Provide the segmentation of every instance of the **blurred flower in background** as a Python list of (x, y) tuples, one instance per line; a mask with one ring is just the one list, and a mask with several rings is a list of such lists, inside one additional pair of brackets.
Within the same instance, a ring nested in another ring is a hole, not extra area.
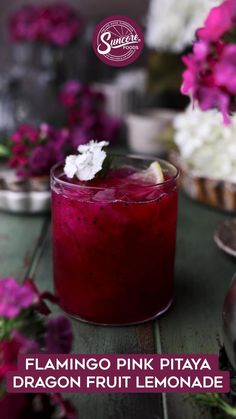
[(57, 162), (64, 159), (65, 156), (70, 149), (70, 135), (68, 129), (57, 129), (45, 123), (43, 123), (38, 129), (30, 125), (21, 125), (11, 136), (5, 147), (8, 151), (9, 158), (8, 161), (9, 166), (15, 170), (17, 175), (23, 178), (27, 178), (30, 176), (40, 176), (49, 175), (50, 169)]
[(67, 122), (70, 129), (71, 139), (71, 144), (73, 149), (76, 150), (79, 145), (86, 143), (92, 139), (99, 139), (111, 141), (116, 139), (121, 122), (118, 118), (108, 115), (105, 111), (105, 106), (106, 98), (101, 92), (88, 85), (75, 80), (69, 80), (63, 87), (60, 94), (60, 100), (66, 109), (67, 113)]
[(227, 0), (219, 6), (212, 9), (209, 14), (205, 22), (204, 27), (199, 29), (197, 33), (198, 40), (194, 44), (192, 53), (183, 58), (186, 68), (183, 77), (182, 92), (198, 102), (201, 109), (206, 110), (216, 108), (222, 112), (225, 124), (230, 122), (230, 114), (236, 112), (236, 104), (235, 100), (236, 94), (236, 38), (235, 34), (236, 22), (236, 0)]
[(51, 124), (45, 123), (41, 123), (38, 128), (32, 124), (20, 124), (10, 136), (1, 141), (0, 150), (0, 157), (7, 158), (7, 163), (14, 171), (18, 177), (25, 179), (36, 176), (48, 176), (50, 172), (51, 167), (59, 161), (64, 160), (65, 156), (76, 151), (79, 145), (86, 143), (92, 139), (101, 139), (110, 141), (115, 140), (121, 124), (120, 120), (107, 114), (104, 109), (106, 98), (102, 93), (86, 84), (80, 83), (79, 81), (71, 80), (66, 83), (63, 87), (60, 94), (59, 100), (66, 110), (66, 123), (65, 127), (56, 127)]
[(17, 11), (10, 17), (9, 24), (9, 30), (12, 41), (17, 42), (34, 42), (36, 41), (48, 43), (58, 47), (64, 47), (76, 39), (80, 33), (81, 27), (81, 20), (75, 12), (67, 4), (59, 3), (55, 3), (55, 4), (43, 6), (39, 6), (31, 5), (25, 6)]
[[(46, 304), (45, 299), (55, 303), (55, 297), (48, 292), (40, 293), (31, 279), (27, 279), (21, 284), (17, 282), (14, 278), (9, 277), (0, 279), (0, 294), (1, 298), (0, 315), (1, 326), (0, 331), (0, 402), (1, 419), (25, 419), (38, 418), (51, 419), (55, 418), (62, 419), (76, 419), (78, 415), (75, 408), (69, 400), (65, 400), (60, 394), (8, 394), (6, 391), (6, 378), (9, 371), (17, 370), (17, 361), (19, 354), (36, 353), (70, 353), (72, 348), (73, 340), (73, 335), (71, 323), (67, 318), (61, 315), (56, 316), (52, 316), (50, 310)], [(36, 139), (32, 131), (32, 139)], [(44, 308), (44, 314), (42, 311), (42, 305)]]
[(150, 98), (152, 95), (151, 105), (168, 108), (179, 109), (184, 109), (189, 102), (179, 93), (184, 66), (181, 59), (181, 54), (190, 47), (194, 39), (197, 28), (202, 25), (211, 7), (220, 3), (221, 0), (164, 0), (151, 0), (150, 3), (146, 27), (146, 44), (149, 49), (148, 60), (148, 68), (149, 74), (148, 83)]
[(204, 112), (197, 107), (194, 110), (190, 105), (187, 110), (176, 117), (174, 122), (175, 130), (174, 140), (179, 150), (181, 160), (195, 175), (224, 180), (232, 182), (236, 182), (236, 115), (233, 116), (231, 124), (226, 126), (222, 124), (222, 117), (219, 111), (215, 110), (209, 110)]
[(170, 51), (176, 53), (180, 53), (185, 50), (185, 48), (191, 45), (195, 36), (195, 32), (203, 23), (211, 7), (220, 3), (220, 0), (177, 0), (151, 0), (147, 20), (146, 43), (149, 48), (161, 51)]

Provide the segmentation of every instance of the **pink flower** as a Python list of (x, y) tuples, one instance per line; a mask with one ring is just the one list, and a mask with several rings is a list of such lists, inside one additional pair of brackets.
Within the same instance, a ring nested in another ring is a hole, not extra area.
[(15, 154), (21, 154), (26, 152), (27, 150), (27, 145), (25, 144), (16, 144), (12, 146), (12, 152)]
[(51, 31), (50, 36), (49, 34), (48, 40), (53, 44), (59, 47), (62, 47), (72, 42), (73, 38), (74, 40), (79, 32), (80, 26), (79, 22), (75, 21), (69, 25), (66, 23), (62, 24), (58, 27)]
[(26, 139), (33, 143), (37, 140), (39, 133), (38, 129), (37, 129), (30, 125), (26, 124), (21, 124), (23, 125), (20, 125), (17, 131), (12, 134), (10, 138), (11, 138), (12, 142), (17, 143), (22, 143), (23, 140)]
[(18, 152), (16, 153), (15, 149), (12, 149), (12, 152), (14, 157), (11, 157), (8, 163), (9, 163), (9, 166), (13, 168), (17, 168), (22, 170), (23, 168), (24, 165), (25, 167), (28, 163), (28, 158), (26, 156), (22, 155), (21, 156)]
[(64, 315), (59, 315), (55, 317), (49, 317), (47, 325), (46, 348), (47, 353), (68, 353), (71, 351), (73, 340), (73, 336), (72, 327), (70, 322)]
[(203, 60), (207, 59), (207, 57), (210, 51), (210, 46), (208, 42), (200, 40), (201, 41), (196, 42), (193, 46), (193, 52), (195, 59), (197, 62), (201, 62)]
[(51, 155), (49, 147), (47, 145), (43, 144), (44, 145), (39, 145), (33, 149), (29, 157), (27, 162), (31, 169), (30, 170), (31, 175), (37, 176), (38, 175), (46, 174), (48, 172), (51, 165), (51, 161), (52, 155)]
[(37, 303), (35, 307), (38, 312), (43, 315), (48, 316), (51, 312), (51, 311), (45, 302), (45, 299), (49, 301), (53, 304), (57, 304), (58, 302), (58, 298), (53, 295), (52, 293), (48, 292), (40, 292), (37, 288), (33, 279), (29, 278), (26, 278), (23, 283), (23, 284), (28, 286), (31, 290), (37, 297)]
[(12, 338), (19, 344), (21, 349), (20, 348), (21, 353), (38, 353), (40, 348), (38, 343), (35, 339), (31, 338), (29, 338), (24, 335), (19, 331), (17, 330), (13, 330), (11, 334)]
[(0, 316), (8, 318), (13, 318), (18, 316), (22, 310), (27, 308), (37, 301), (37, 297), (27, 285), (22, 285), (18, 283), (14, 278), (10, 277), (8, 278), (4, 278), (0, 280)]
[(16, 144), (21, 143), (22, 139), (21, 133), (17, 131), (13, 133), (10, 138), (13, 144), (14, 143)]
[(20, 353), (37, 353), (39, 350), (39, 346), (36, 340), (25, 336), (17, 330), (13, 330), (10, 338), (4, 339), (0, 341), (0, 385), (1, 385), (9, 371), (17, 370), (17, 360)]
[(69, 108), (75, 106), (77, 103), (78, 98), (78, 94), (83, 92), (83, 84), (75, 80), (71, 80), (67, 82), (66, 82), (63, 88), (59, 98), (61, 102), (64, 106), (69, 107)]
[(201, 69), (201, 64), (195, 59), (193, 55), (189, 54), (188, 56), (183, 56), (183, 61), (187, 68), (184, 72), (183, 75), (183, 82), (181, 88), (181, 92), (184, 94), (189, 95), (194, 98), (198, 87), (199, 74)]
[(223, 115), (225, 125), (226, 124), (230, 123), (229, 112), (229, 99), (227, 95), (220, 89), (216, 87), (212, 88), (213, 87), (203, 87), (199, 89), (197, 98), (199, 103), (200, 108), (204, 111), (215, 108), (219, 109), (222, 113)]
[(65, 83), (62, 89), (60, 94), (59, 99), (63, 105), (69, 109), (76, 108), (86, 112), (90, 112), (99, 109), (104, 106), (105, 101), (105, 97), (102, 92), (96, 90), (87, 84), (83, 84), (76, 80), (70, 80)]
[(28, 124), (22, 124), (19, 128), (19, 133), (20, 133), (22, 138), (25, 139), (29, 140), (30, 142), (34, 143), (37, 141), (39, 133), (39, 130), (36, 128)]
[(15, 143), (15, 149), (17, 154), (22, 152), (22, 149), (20, 152), (20, 147), (22, 147), (26, 139), (28, 143), (36, 143), (39, 133), (38, 129), (37, 129), (30, 125), (26, 124), (21, 124), (23, 125), (20, 125), (17, 131), (12, 134), (10, 138), (13, 143)]
[(217, 84), (223, 88), (227, 89), (232, 95), (236, 95), (236, 45), (232, 44), (228, 44), (230, 45), (226, 45), (222, 54), (221, 59), (216, 65), (215, 68), (215, 80)]
[(11, 39), (16, 42), (19, 41), (33, 41), (37, 39), (39, 29), (37, 23), (37, 11), (35, 6), (24, 6), (17, 12), (13, 13), (9, 21), (9, 27)]
[(9, 166), (15, 169), (18, 176), (26, 178), (30, 176), (35, 176), (48, 175), (52, 166), (59, 161), (64, 159), (65, 156), (69, 150), (70, 146), (70, 134), (68, 129), (57, 129), (45, 123), (38, 128), (35, 128), (29, 125), (22, 125), (18, 127), (17, 131), (12, 134), (11, 139), (12, 143), (11, 150), (11, 156), (8, 162)]
[(58, 47), (63, 47), (67, 45), (77, 38), (81, 29), (81, 20), (69, 6), (65, 4), (53, 4), (46, 6), (25, 6), (12, 15), (9, 21), (9, 29), (12, 40), (16, 42), (19, 41), (25, 41), (30, 42), (35, 41), (39, 41), (51, 44)]
[(8, 371), (15, 370), (17, 367), (17, 359), (21, 346), (21, 345), (17, 340), (13, 339), (5, 339), (1, 341), (0, 342), (0, 383), (5, 377)]
[(17, 361), (19, 353), (37, 353), (39, 350), (39, 346), (36, 340), (27, 337), (17, 330), (13, 330), (10, 338), (0, 341), (0, 383), (5, 378), (8, 371), (16, 370), (17, 366)]
[[(70, 321), (62, 316), (47, 318), (43, 316), (39, 316), (38, 311), (43, 314), (48, 314), (49, 311), (44, 303), (45, 298), (55, 303), (56, 298), (48, 292), (40, 293), (32, 280), (28, 279), (21, 285), (16, 282), (14, 278), (5, 278), (0, 281), (0, 314), (8, 319), (3, 319), (3, 336), (7, 336), (0, 340), (0, 385), (1, 389), (0, 404), (1, 419), (17, 419), (46, 418), (50, 419), (56, 417), (63, 419), (76, 419), (78, 415), (76, 410), (68, 400), (64, 400), (61, 395), (53, 394), (29, 394), (23, 395), (11, 394), (7, 394), (5, 389), (6, 385), (7, 372), (17, 370), (17, 361), (19, 354), (26, 353), (38, 353), (47, 345), (52, 351), (66, 353), (71, 349), (73, 337)], [(33, 303), (32, 309), (25, 312), (23, 316), (10, 322), (8, 318), (15, 317), (20, 310), (31, 306)], [(12, 306), (16, 309), (12, 312)]]
[(227, 0), (219, 6), (212, 8), (205, 22), (204, 28), (202, 28), (197, 31), (197, 35), (200, 39), (204, 39), (210, 41), (215, 41), (225, 33), (231, 29), (233, 21), (234, 16), (233, 9), (236, 9), (236, 0)]
[(106, 139), (110, 141), (116, 138), (121, 124), (120, 120), (107, 114), (104, 109), (106, 99), (103, 93), (95, 89), (88, 85), (79, 82), (75, 80), (69, 80), (63, 87), (59, 98), (61, 102), (68, 110), (67, 114), (68, 124), (70, 128), (72, 149), (75, 150), (81, 144), (85, 143), (93, 138), (98, 138)]
[(198, 102), (200, 109), (205, 110), (215, 108), (221, 111), (226, 124), (230, 122), (230, 114), (236, 110), (235, 100), (236, 90), (236, 45), (227, 43), (224, 35), (231, 35), (231, 31), (236, 25), (236, 0), (227, 0), (220, 6), (212, 9), (205, 23), (205, 27), (197, 32), (199, 39), (194, 45), (192, 53), (182, 58), (186, 66), (186, 69), (183, 74), (183, 83), (181, 89), (182, 93), (190, 96), (193, 100)]

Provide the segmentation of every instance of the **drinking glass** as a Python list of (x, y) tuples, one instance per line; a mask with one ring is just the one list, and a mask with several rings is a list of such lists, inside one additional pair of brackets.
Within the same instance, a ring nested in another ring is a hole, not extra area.
[(152, 185), (139, 182), (131, 188), (124, 182), (119, 182), (119, 167), (131, 167), (138, 171), (146, 170), (151, 164), (150, 159), (133, 156), (118, 156), (113, 156), (113, 165), (117, 169), (112, 184), (97, 187), (89, 186), (89, 182), (80, 185), (64, 176), (62, 163), (57, 164), (52, 170), (51, 178), (52, 200), (53, 248), (54, 281), (55, 289), (62, 308), (71, 315), (81, 320), (104, 325), (123, 325), (139, 323), (152, 319), (166, 311), (171, 304), (173, 297), (173, 287), (177, 210), (177, 182), (178, 172), (174, 165), (159, 159), (164, 175), (164, 182)]

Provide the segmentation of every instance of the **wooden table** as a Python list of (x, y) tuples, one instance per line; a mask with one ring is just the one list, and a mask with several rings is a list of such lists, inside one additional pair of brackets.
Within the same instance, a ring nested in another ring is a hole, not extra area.
[[(176, 268), (176, 283), (175, 300), (171, 309), (157, 321), (136, 327), (108, 328), (92, 326), (77, 322), (73, 323), (76, 338), (74, 350), (77, 353), (218, 353), (218, 342), (221, 326), (221, 313), (223, 300), (233, 274), (235, 270), (235, 260), (222, 253), (213, 242), (213, 233), (218, 223), (228, 216), (221, 212), (207, 208), (191, 201), (181, 193), (180, 200)], [(14, 275), (20, 280), (29, 275), (34, 277), (40, 289), (44, 290), (52, 288), (52, 272), (50, 236), (50, 219), (46, 216), (17, 216), (0, 213), (0, 277)], [(72, 397), (78, 406), (80, 419), (198, 419), (206, 416), (185, 397), (178, 395), (140, 394), (122, 395), (116, 394), (82, 395), (78, 394)]]

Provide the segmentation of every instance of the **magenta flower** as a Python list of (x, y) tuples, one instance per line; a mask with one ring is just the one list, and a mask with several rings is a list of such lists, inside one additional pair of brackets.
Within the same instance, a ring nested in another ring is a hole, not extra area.
[(105, 102), (105, 98), (103, 94), (99, 91), (98, 91), (86, 84), (84, 84), (76, 80), (70, 80), (65, 83), (61, 91), (59, 98), (61, 102), (66, 108), (70, 109), (74, 107), (82, 109), (84, 111), (89, 112), (99, 109), (104, 106)]
[[(28, 394), (22, 395), (6, 393), (6, 378), (9, 371), (13, 371), (17, 369), (17, 361), (19, 354), (26, 353), (35, 353), (44, 352), (45, 346), (54, 353), (67, 353), (71, 349), (73, 338), (72, 330), (70, 322), (62, 316), (49, 318), (44, 316), (44, 314), (48, 315), (49, 311), (43, 300), (47, 299), (54, 303), (58, 300), (49, 292), (39, 292), (32, 280), (26, 279), (22, 285), (18, 284), (14, 278), (5, 278), (0, 281), (0, 316), (3, 316), (2, 320), (3, 324), (3, 337), (0, 341), (0, 385), (1, 389), (0, 406), (1, 418), (6, 419), (21, 419), (42, 418), (53, 419), (51, 418), (75, 419), (78, 417), (78, 413), (70, 401), (66, 400), (59, 394)], [(7, 319), (17, 316), (21, 310), (32, 306), (31, 310), (25, 311), (23, 316), (11, 322)]]
[(21, 347), (20, 343), (15, 340), (16, 339), (3, 339), (0, 343), (0, 383), (5, 377), (8, 371), (15, 370), (17, 366), (17, 358)]
[(47, 173), (48, 169), (50, 166), (51, 156), (49, 148), (45, 145), (39, 145), (33, 149), (28, 159), (27, 163), (31, 168), (31, 174), (34, 175), (41, 175), (45, 173)]
[(23, 138), (24, 138), (28, 140), (32, 143), (34, 143), (37, 141), (38, 137), (38, 130), (34, 127), (28, 124), (22, 124), (19, 128), (19, 133), (22, 139)]
[(230, 123), (229, 112), (229, 100), (227, 94), (225, 94), (218, 88), (207, 87), (203, 87), (199, 89), (198, 95), (198, 99), (201, 109), (204, 111), (215, 108), (219, 110), (223, 115), (224, 123), (226, 124)]
[(37, 10), (35, 6), (24, 6), (18, 11), (12, 14), (9, 23), (9, 28), (11, 39), (16, 42), (19, 41), (34, 41), (37, 39), (39, 30), (37, 22)]
[(64, 315), (59, 315), (55, 317), (49, 317), (47, 325), (46, 348), (47, 353), (68, 353), (71, 351), (73, 340), (73, 336), (72, 327), (70, 322)]
[(58, 298), (54, 295), (48, 291), (44, 292), (40, 292), (36, 286), (34, 280), (30, 278), (26, 278), (23, 283), (23, 284), (28, 286), (36, 296), (37, 298), (37, 304), (35, 305), (35, 309), (41, 314), (45, 316), (48, 316), (51, 312), (51, 311), (45, 301), (46, 300), (52, 303), (53, 304), (57, 304), (58, 302)]
[(17, 330), (13, 330), (11, 334), (11, 335), (15, 342), (19, 344), (20, 346), (20, 352), (23, 353), (38, 353), (40, 349), (39, 343), (34, 339), (33, 338), (29, 338), (27, 337)]
[(23, 142), (23, 140), (26, 140), (31, 143), (33, 144), (38, 141), (37, 140), (39, 134), (38, 129), (37, 129), (30, 125), (26, 124), (23, 124), (18, 127), (17, 131), (12, 134), (10, 138), (12, 142), (16, 146), (22, 146)]
[(227, 34), (232, 37), (233, 31), (236, 26), (236, 0), (226, 0), (223, 4), (218, 7), (212, 9), (207, 19), (206, 19), (204, 28), (197, 31), (198, 40), (194, 44), (192, 53), (182, 58), (186, 66), (186, 69), (183, 74), (183, 83), (181, 89), (182, 93), (190, 96), (193, 100), (198, 102), (200, 109), (205, 110), (215, 108), (221, 111), (226, 124), (230, 122), (230, 114), (236, 111), (235, 99), (236, 91), (236, 45), (232, 43), (227, 43)]
[(83, 88), (83, 84), (75, 80), (71, 80), (67, 82), (66, 82), (64, 86), (60, 95), (60, 100), (61, 102), (64, 106), (69, 108), (77, 105), (78, 97), (78, 95), (84, 91)]
[(222, 87), (229, 91), (232, 95), (236, 94), (236, 44), (230, 44), (225, 46), (220, 61), (216, 64), (215, 69), (215, 80), (217, 85)]
[(236, 4), (235, 0), (227, 0), (219, 6), (212, 8), (205, 22), (204, 28), (199, 29), (197, 32), (197, 36), (202, 39), (209, 41), (216, 41), (225, 33), (231, 29), (233, 21), (234, 21), (235, 17), (236, 8)]
[(59, 161), (64, 159), (65, 156), (70, 149), (70, 133), (68, 129), (57, 129), (45, 123), (38, 128), (35, 128), (28, 125), (22, 125), (18, 127), (17, 131), (12, 134), (11, 139), (12, 143), (10, 152), (12, 153), (8, 163), (11, 167), (15, 169), (18, 176), (25, 178), (32, 176), (41, 176), (48, 175), (52, 166)]
[(86, 144), (88, 141), (88, 140), (92, 138), (89, 133), (85, 127), (78, 125), (74, 125), (76, 126), (71, 127), (71, 140), (72, 148), (73, 150), (77, 150), (78, 146), (82, 144)]
[(67, 4), (53, 4), (46, 6), (37, 6), (33, 5), (25, 6), (12, 15), (9, 21), (9, 29), (11, 38), (14, 42), (23, 41), (30, 42), (39, 41), (51, 44), (58, 47), (63, 47), (69, 44), (78, 37), (81, 29), (81, 20), (74, 11)]
[(201, 61), (207, 59), (207, 57), (210, 51), (209, 52), (210, 48), (209, 42), (201, 40), (197, 42), (196, 42), (193, 47), (193, 51), (195, 58), (196, 61), (199, 62), (203, 62)]
[(9, 166), (15, 169), (17, 175), (22, 178), (27, 178), (33, 176), (48, 176), (53, 165), (62, 160), (70, 153), (75, 152), (78, 146), (91, 140), (91, 138), (99, 139), (103, 139), (111, 141), (116, 138), (121, 124), (118, 119), (110, 116), (104, 111), (105, 98), (102, 93), (92, 88), (88, 85), (73, 80), (66, 83), (59, 98), (67, 110), (68, 128), (57, 129), (43, 122), (38, 129), (29, 125), (22, 125), (11, 135), (10, 158), (8, 162)]
[(195, 94), (198, 86), (198, 76), (200, 68), (199, 64), (197, 62), (193, 57), (192, 55), (188, 55), (190, 56), (185, 56), (183, 57), (183, 61), (187, 68), (184, 72), (183, 75), (183, 82), (181, 88), (181, 92), (184, 94), (189, 95), (195, 98)]
[(8, 278), (4, 278), (0, 280), (0, 316), (8, 318), (12, 318), (16, 317), (20, 314), (21, 310), (25, 309), (31, 306), (37, 300), (36, 296), (28, 286), (19, 284), (14, 278), (10, 277)]
[(98, 91), (87, 84), (83, 84), (75, 80), (69, 80), (62, 88), (59, 99), (67, 110), (67, 114), (68, 124), (70, 128), (72, 150), (76, 150), (79, 144), (83, 144), (91, 140), (91, 138), (100, 138), (111, 141), (116, 138), (121, 124), (120, 120), (109, 115), (104, 110), (106, 98), (102, 92)]

